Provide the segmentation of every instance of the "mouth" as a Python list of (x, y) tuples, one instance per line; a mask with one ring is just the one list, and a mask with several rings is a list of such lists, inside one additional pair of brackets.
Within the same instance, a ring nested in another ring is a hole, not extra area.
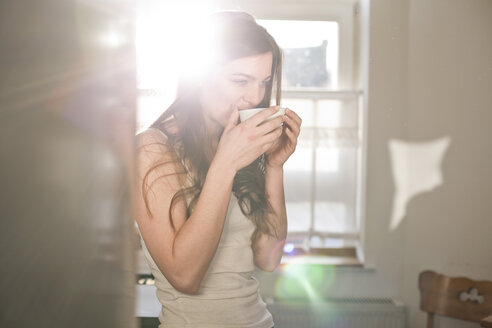
[(247, 104), (243, 105), (240, 106), (238, 105), (233, 105), (232, 108), (237, 108), (239, 111), (244, 110), (256, 108), (259, 108), (257, 107), (261, 105), (259, 104), (254, 105), (252, 104)]

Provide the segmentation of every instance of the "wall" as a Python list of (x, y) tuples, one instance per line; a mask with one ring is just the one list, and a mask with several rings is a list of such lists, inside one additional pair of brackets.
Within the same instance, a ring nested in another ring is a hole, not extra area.
[[(450, 144), (442, 164), (443, 183), (432, 191), (420, 195), (409, 201), (405, 223), (405, 240), (403, 290), (403, 298), (411, 307), (411, 327), (423, 327), (425, 318), (418, 308), (418, 295), (415, 283), (418, 273), (425, 268), (455, 276), (467, 276), (472, 278), (492, 280), (492, 239), (489, 234), (492, 229), (492, 206), (490, 201), (492, 193), (492, 131), (492, 1), (482, 0), (411, 0), (410, 4), (409, 73), (409, 85), (408, 140), (422, 142), (444, 137), (450, 137)], [(440, 327), (477, 327), (455, 320), (442, 320)]]

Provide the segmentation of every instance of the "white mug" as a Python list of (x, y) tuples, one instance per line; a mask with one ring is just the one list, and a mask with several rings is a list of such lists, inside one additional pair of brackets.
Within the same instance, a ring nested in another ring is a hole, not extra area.
[[(246, 120), (266, 108), (254, 108), (250, 109), (239, 110), (240, 121), (242, 122)], [(285, 111), (287, 109), (281, 107), (276, 113), (267, 118), (264, 122), (266, 122), (273, 119), (278, 116), (285, 115)]]

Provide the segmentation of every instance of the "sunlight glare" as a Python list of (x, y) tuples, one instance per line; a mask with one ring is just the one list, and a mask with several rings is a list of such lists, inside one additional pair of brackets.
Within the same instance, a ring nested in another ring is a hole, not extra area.
[(139, 9), (137, 20), (136, 40), (137, 54), (137, 66), (139, 70), (139, 88), (149, 88), (163, 90), (174, 90), (179, 76), (184, 74), (188, 76), (199, 77), (207, 67), (213, 53), (210, 48), (210, 43), (203, 33), (210, 32), (204, 30), (201, 26), (203, 19), (212, 9), (203, 5), (195, 5), (191, 7), (155, 2), (145, 2)]
[(390, 140), (388, 147), (389, 147), (395, 190), (390, 226), (390, 230), (396, 229), (406, 215), (406, 209), (407, 205), (412, 198), (421, 193), (433, 190), (443, 183), (442, 169), (441, 167), (444, 156), (451, 142), (451, 137), (442, 137), (442, 138), (425, 142), (409, 142), (397, 140)]
[(112, 48), (116, 48), (120, 46), (126, 42), (124, 35), (120, 34), (115, 31), (108, 31), (105, 35), (101, 35), (100, 39), (101, 43)]

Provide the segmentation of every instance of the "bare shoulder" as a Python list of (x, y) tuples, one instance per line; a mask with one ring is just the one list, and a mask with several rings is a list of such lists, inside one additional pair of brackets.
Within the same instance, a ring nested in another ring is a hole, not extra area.
[(167, 136), (163, 132), (158, 129), (154, 128), (149, 128), (136, 135), (136, 153), (138, 161), (154, 161), (160, 159), (176, 160), (175, 155), (174, 149), (170, 143)]
[(136, 158), (139, 175), (143, 177), (150, 173), (149, 178), (152, 180), (165, 176), (184, 173), (184, 170), (177, 156), (173, 146), (170, 143), (167, 136), (160, 130), (155, 128), (149, 128), (136, 135)]
[(143, 150), (162, 147), (168, 147), (168, 139), (166, 135), (160, 130), (156, 128), (148, 128), (141, 132), (136, 135), (136, 145), (138, 151)]

